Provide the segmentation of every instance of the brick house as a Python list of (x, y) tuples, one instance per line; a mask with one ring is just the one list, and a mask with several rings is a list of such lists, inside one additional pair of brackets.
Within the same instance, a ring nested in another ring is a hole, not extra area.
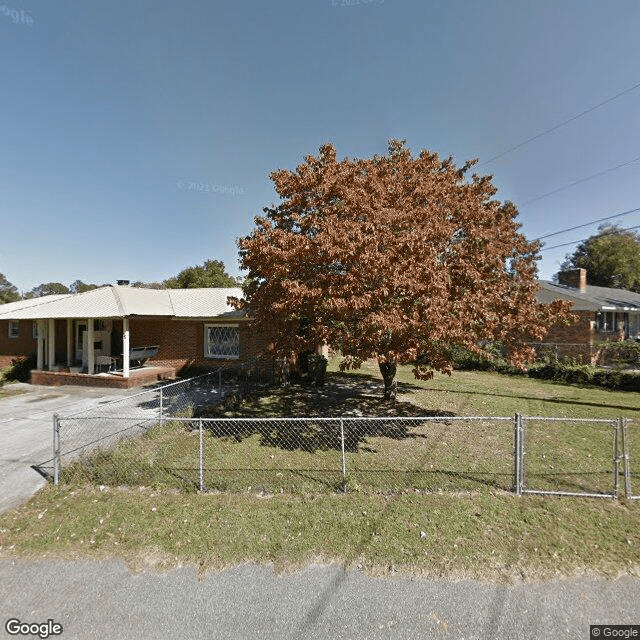
[(559, 273), (557, 284), (545, 281), (538, 282), (541, 288), (537, 295), (538, 302), (547, 303), (560, 299), (571, 301), (572, 312), (580, 318), (576, 324), (569, 326), (555, 326), (550, 329), (543, 344), (537, 343), (539, 347), (550, 349), (558, 356), (574, 358), (580, 362), (594, 364), (603, 362), (603, 350), (598, 347), (598, 343), (615, 340), (640, 340), (640, 294), (626, 290), (587, 285), (587, 273), (583, 268)]
[(31, 374), (31, 383), (51, 385), (72, 384), (114, 387), (132, 387), (154, 380), (173, 377), (186, 368), (216, 368), (224, 364), (240, 363), (252, 360), (264, 345), (248, 327), (245, 315), (227, 304), (228, 296), (242, 297), (240, 288), (177, 289), (155, 290), (112, 285), (77, 294), (52, 295), (0, 305), (0, 367), (8, 366), (15, 357), (35, 355), (37, 363)]

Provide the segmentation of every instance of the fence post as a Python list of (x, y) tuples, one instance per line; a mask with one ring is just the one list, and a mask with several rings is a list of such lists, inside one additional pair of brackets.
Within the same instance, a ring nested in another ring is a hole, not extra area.
[(60, 475), (60, 444), (59, 421), (59, 417), (57, 413), (53, 413), (53, 477), (54, 485), (58, 486)]
[(624, 466), (625, 497), (629, 499), (632, 497), (629, 456), (629, 449), (627, 425), (627, 418), (621, 418), (622, 438), (622, 442)]
[(514, 417), (514, 486), (516, 495), (521, 495), (520, 478), (520, 466), (521, 462), (520, 457), (520, 439), (519, 418), (519, 414), (516, 413)]
[(614, 440), (614, 496), (617, 500), (619, 496), (619, 464), (621, 456), (620, 455), (620, 435), (622, 419), (618, 418), (615, 425)]
[(519, 488), (519, 495), (523, 495), (525, 490), (525, 459), (526, 453), (525, 448), (526, 428), (525, 426), (526, 422), (522, 414), (518, 414), (519, 432), (519, 456), (520, 460), (519, 467), (520, 465)]
[(343, 419), (341, 415), (340, 420), (341, 443), (342, 463), (342, 467), (343, 487), (346, 491), (346, 466), (345, 447), (344, 428)]
[(220, 394), (222, 391), (221, 373), (221, 369), (218, 369), (218, 390)]
[(164, 388), (160, 387), (159, 406), (159, 419), (160, 427), (164, 426), (163, 425), (163, 389)]
[(204, 490), (204, 472), (203, 465), (204, 467), (203, 434), (203, 429), (202, 418), (199, 418), (199, 488), (202, 493)]

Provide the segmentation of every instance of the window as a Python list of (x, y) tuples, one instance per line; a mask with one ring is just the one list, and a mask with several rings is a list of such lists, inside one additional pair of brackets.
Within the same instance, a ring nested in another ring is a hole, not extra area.
[(32, 339), (37, 340), (38, 338), (38, 322), (34, 319), (32, 326)]
[(8, 330), (8, 334), (9, 338), (18, 338), (19, 336), (19, 321), (15, 320), (11, 320), (9, 321)]
[(628, 313), (606, 312), (598, 312), (597, 317), (597, 331), (601, 333), (623, 331), (627, 334), (628, 322)]
[(597, 331), (602, 333), (614, 331), (615, 313), (613, 312), (599, 312), (597, 315)]
[(204, 330), (204, 356), (208, 358), (238, 358), (240, 354), (240, 349), (239, 330), (237, 325), (205, 325)]

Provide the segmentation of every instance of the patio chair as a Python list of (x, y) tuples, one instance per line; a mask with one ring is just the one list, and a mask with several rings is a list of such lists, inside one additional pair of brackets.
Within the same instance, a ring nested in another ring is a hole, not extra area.
[(96, 356), (95, 361), (96, 371), (100, 372), (102, 367), (107, 367), (107, 371), (112, 371), (113, 367), (114, 367), (115, 359), (110, 356), (102, 355), (98, 355), (100, 356)]

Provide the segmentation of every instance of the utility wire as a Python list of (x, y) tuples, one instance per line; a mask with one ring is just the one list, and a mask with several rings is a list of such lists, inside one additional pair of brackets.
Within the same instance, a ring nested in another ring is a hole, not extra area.
[[(586, 241), (588, 239), (583, 239), (581, 240), (577, 240), (572, 242), (566, 243), (561, 244), (550, 247), (545, 247), (541, 248), (541, 251), (545, 251), (573, 245)], [(636, 226), (623, 229), (625, 231), (631, 231), (640, 228), (640, 224)]]
[(605, 217), (589, 222), (569, 228), (565, 229), (555, 232), (544, 235), (537, 238), (534, 240), (540, 240), (562, 234), (571, 231), (586, 227), (596, 223), (601, 222), (626, 215), (636, 212), (640, 211), (640, 207), (624, 212)]
[(599, 108), (640, 87), (640, 83), (638, 83), (618, 93), (574, 116), (548, 129), (541, 132), (489, 159), (480, 163), (476, 167), (484, 166), (516, 150), (537, 139), (554, 131)]
[(640, 160), (640, 156), (639, 156), (631, 160), (586, 177), (578, 180), (536, 197), (523, 203), (521, 206), (527, 205), (571, 187), (616, 170)]

